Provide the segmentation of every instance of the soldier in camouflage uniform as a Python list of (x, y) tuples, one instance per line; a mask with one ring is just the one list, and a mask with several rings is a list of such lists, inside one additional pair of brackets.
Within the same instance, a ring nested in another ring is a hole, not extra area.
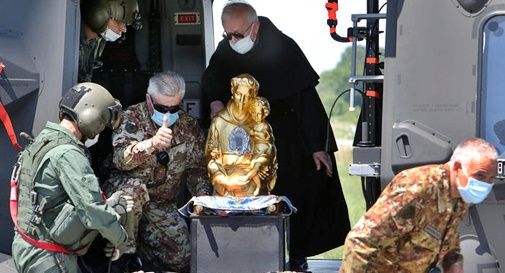
[(469, 204), (482, 202), (492, 189), (491, 179), (496, 175), (496, 165), (497, 153), (494, 147), (482, 139), (472, 138), (465, 141), (457, 147), (448, 163), (437, 165), (427, 165), (403, 171), (394, 177), (375, 204), (365, 214), (347, 236), (346, 240), (343, 261), (339, 273), (386, 272), (428, 272), (432, 267), (442, 266), (445, 272), (462, 272), (462, 256), (459, 252), (459, 241), (458, 226), (467, 212)]
[(192, 195), (209, 195), (212, 191), (207, 175), (203, 155), (204, 139), (197, 121), (179, 108), (185, 92), (185, 84), (183, 78), (174, 72), (163, 72), (153, 76), (150, 80), (145, 102), (131, 106), (123, 114), (123, 121), (120, 127), (113, 132), (113, 164), (123, 173), (108, 180), (104, 186), (108, 193), (120, 189), (134, 196), (135, 206), (133, 213), (128, 215), (129, 239), (127, 253), (137, 252), (144, 261), (144, 265), (152, 265), (155, 269), (182, 272), (188, 271), (190, 251), (189, 233), (187, 225), (177, 210), (176, 199), (185, 181)]
[(79, 52), (79, 63), (78, 82), (88, 82), (92, 80), (93, 70), (102, 66), (102, 62), (99, 59), (102, 54), (106, 41), (113, 42), (120, 38), (123, 33), (127, 31), (126, 25), (133, 24), (135, 29), (141, 28), (138, 8), (138, 4), (136, 0), (86, 0), (81, 2), (81, 15), (82, 19)]

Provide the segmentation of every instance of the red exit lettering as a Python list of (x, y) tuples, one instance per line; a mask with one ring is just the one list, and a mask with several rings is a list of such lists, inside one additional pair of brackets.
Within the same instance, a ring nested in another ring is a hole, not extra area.
[(178, 14), (178, 16), (177, 20), (179, 24), (193, 24), (197, 23), (197, 18), (196, 14)]

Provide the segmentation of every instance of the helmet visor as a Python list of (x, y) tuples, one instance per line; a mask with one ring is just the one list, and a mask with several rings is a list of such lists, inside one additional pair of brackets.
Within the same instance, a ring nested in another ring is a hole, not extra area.
[(108, 125), (107, 126), (112, 129), (114, 130), (114, 129), (118, 128), (121, 122), (121, 118), (122, 106), (118, 100), (116, 98), (114, 101), (114, 105), (108, 107), (110, 114), (110, 120)]

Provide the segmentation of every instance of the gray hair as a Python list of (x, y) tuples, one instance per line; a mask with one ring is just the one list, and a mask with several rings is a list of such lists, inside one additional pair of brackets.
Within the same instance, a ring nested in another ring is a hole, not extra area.
[(182, 76), (181, 76), (175, 72), (171, 71), (164, 71), (166, 72), (161, 72), (152, 76), (149, 81), (149, 85), (147, 91), (148, 94), (152, 96), (167, 96), (172, 97), (177, 96), (184, 97), (185, 93), (185, 82)]
[(450, 160), (453, 165), (455, 161), (460, 161), (463, 166), (467, 167), (472, 160), (476, 159), (485, 158), (491, 160), (497, 160), (498, 155), (496, 149), (493, 145), (482, 139), (478, 138), (469, 138), (460, 144), (456, 147)]
[(235, 18), (244, 15), (246, 15), (248, 19), (248, 22), (251, 23), (258, 21), (258, 17), (256, 11), (251, 5), (244, 1), (231, 0), (224, 6), (221, 17), (221, 21), (224, 22)]

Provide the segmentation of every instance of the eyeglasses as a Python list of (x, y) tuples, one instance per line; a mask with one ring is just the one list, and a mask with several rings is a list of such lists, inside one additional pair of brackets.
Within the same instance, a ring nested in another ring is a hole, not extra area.
[(254, 23), (253, 21), (247, 28), (244, 32), (244, 34), (237, 32), (227, 33), (224, 31), (222, 35), (224, 39), (231, 40), (234, 36), (237, 39), (242, 39), (246, 36), (245, 33), (247, 33)]
[(152, 104), (153, 104), (153, 108), (159, 112), (164, 114), (168, 112), (171, 114), (178, 112), (180, 109), (180, 104), (169, 106), (154, 103), (154, 101), (151, 96), (150, 96)]
[(159, 112), (163, 113), (164, 114), (168, 112), (172, 114), (178, 112), (180, 109), (180, 105), (167, 106), (159, 104), (154, 104), (153, 102), (153, 107)]

